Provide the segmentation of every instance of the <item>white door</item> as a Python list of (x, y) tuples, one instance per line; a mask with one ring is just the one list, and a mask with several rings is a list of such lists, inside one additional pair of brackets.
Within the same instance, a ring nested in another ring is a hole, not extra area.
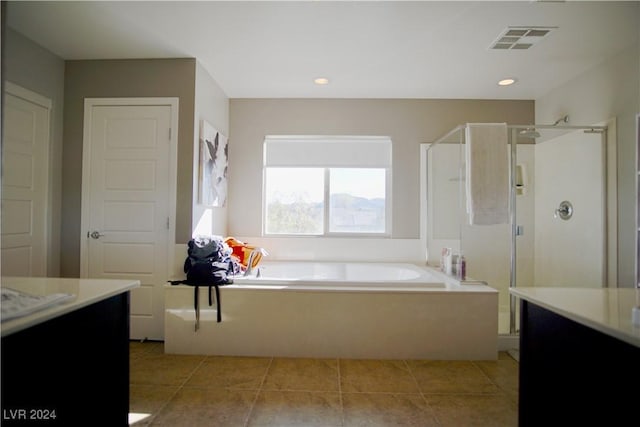
[(131, 291), (130, 315), (130, 335), (132, 339), (164, 339), (164, 286), (168, 281), (174, 237), (175, 185), (175, 168), (177, 101), (173, 104), (160, 103), (153, 99), (85, 100), (85, 125), (83, 162), (82, 243), (81, 277), (141, 280), (141, 286)]
[(5, 86), (3, 151), (2, 156), (2, 206), (0, 215), (2, 219), (1, 234), (1, 274), (7, 276), (46, 276), (47, 258), (47, 224), (49, 126), (51, 103), (49, 99), (7, 82)]

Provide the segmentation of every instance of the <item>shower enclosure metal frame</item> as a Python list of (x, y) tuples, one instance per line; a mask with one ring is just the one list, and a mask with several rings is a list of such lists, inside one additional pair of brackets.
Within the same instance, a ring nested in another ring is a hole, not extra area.
[[(605, 148), (608, 126), (586, 126), (566, 125), (560, 126), (556, 123), (548, 125), (533, 124), (525, 125), (507, 125), (508, 135), (508, 142), (510, 146), (510, 173), (509, 182), (510, 192), (509, 197), (510, 201), (509, 205), (510, 245), (510, 266), (509, 289), (516, 287), (517, 271), (516, 267), (517, 255), (517, 242), (518, 228), (516, 216), (517, 210), (516, 197), (517, 193), (516, 182), (517, 150), (518, 137), (525, 138), (536, 138), (540, 135), (536, 136), (520, 134), (524, 131), (535, 133), (539, 130), (557, 130), (574, 131), (581, 130), (585, 133), (594, 133), (601, 134)], [(464, 141), (464, 131), (469, 124), (465, 124), (457, 126), (430, 144), (430, 149), (458, 133), (460, 146)], [(516, 321), (516, 299), (515, 295), (509, 295), (509, 326), (510, 334), (517, 334)], [(605, 170), (605, 181), (607, 178), (607, 149), (603, 150)], [(607, 255), (608, 251), (604, 250), (604, 266), (608, 266)], [(607, 199), (607, 188), (605, 184), (605, 204)], [(607, 246), (607, 235), (605, 231), (605, 250)], [(607, 209), (604, 209), (606, 223)], [(464, 187), (460, 185), (460, 192)]]

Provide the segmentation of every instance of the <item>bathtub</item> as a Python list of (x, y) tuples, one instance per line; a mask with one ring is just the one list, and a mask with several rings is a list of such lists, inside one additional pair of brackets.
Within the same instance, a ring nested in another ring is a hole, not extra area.
[(340, 262), (298, 262), (264, 262), (248, 276), (238, 276), (233, 278), (234, 283), (245, 288), (258, 288), (268, 286), (282, 289), (299, 290), (308, 290), (312, 289), (330, 291), (338, 291), (374, 289), (400, 292), (405, 291), (419, 291), (425, 288), (446, 288), (448, 283), (457, 283), (444, 275), (436, 276), (437, 272), (411, 264), (393, 263), (374, 263), (354, 262), (350, 263)]
[(409, 263), (295, 262), (272, 261), (261, 263), (252, 275), (233, 277), (234, 283), (220, 288), (222, 322), (216, 322), (216, 308), (207, 306), (207, 290), (202, 288), (199, 330), (195, 330), (195, 312), (193, 306), (193, 287), (181, 285), (165, 287), (165, 353), (281, 357), (463, 360), (495, 360), (497, 356), (498, 320), (498, 291), (484, 284), (462, 284), (434, 269)]

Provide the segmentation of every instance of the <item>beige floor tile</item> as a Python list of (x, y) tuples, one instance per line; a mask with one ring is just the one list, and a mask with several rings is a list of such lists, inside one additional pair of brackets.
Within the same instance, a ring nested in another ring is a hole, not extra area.
[(474, 362), (489, 378), (494, 383), (504, 392), (517, 401), (517, 399), (519, 388), (519, 376), (518, 378), (519, 363), (509, 356), (508, 358), (500, 358), (496, 361), (480, 361)]
[(133, 359), (139, 357), (143, 354), (147, 353), (149, 351), (150, 347), (147, 345), (138, 341), (130, 341), (129, 346), (129, 351), (130, 359)]
[(476, 365), (470, 361), (419, 361), (408, 361), (409, 366), (417, 382), (420, 389), (423, 393), (496, 393), (500, 390), (496, 385), (492, 383), (484, 372)]
[(258, 390), (264, 379), (271, 360), (270, 358), (209, 356), (204, 361), (193, 374), (185, 385), (185, 387), (192, 387), (246, 389)]
[(149, 343), (145, 343), (149, 348), (148, 353), (163, 354), (164, 354), (164, 342), (147, 342)]
[(313, 392), (303, 392), (261, 391), (249, 419), (248, 426), (293, 427), (337, 427), (342, 425), (340, 397), (339, 393)]
[(338, 365), (337, 359), (317, 359), (295, 358), (274, 358), (270, 366), (262, 390), (289, 390), (312, 391), (331, 391), (335, 392), (339, 391)]
[(443, 427), (514, 427), (518, 426), (517, 417), (517, 405), (506, 395), (500, 393), (487, 395), (479, 394), (455, 395), (425, 395), (426, 400), (435, 413), (439, 421)]
[(507, 359), (515, 361), (508, 351), (499, 351), (498, 354), (498, 360), (503, 360)]
[(130, 360), (130, 384), (137, 384), (174, 385), (180, 385), (184, 383), (194, 371), (204, 360), (206, 356), (174, 355), (168, 355), (156, 353), (146, 353)]
[(148, 418), (136, 423), (135, 427), (154, 426), (230, 426), (234, 427), (259, 426), (295, 427), (320, 426), (399, 426), (508, 427), (517, 425), (518, 363), (505, 352), (494, 361), (433, 361), (355, 360), (197, 356), (164, 354), (162, 343), (132, 343), (130, 347), (130, 412), (153, 414)]
[(164, 353), (164, 343), (159, 341), (146, 341), (142, 342), (138, 341), (130, 341), (129, 344), (130, 357), (133, 358), (137, 357), (143, 354), (152, 353)]
[(420, 394), (357, 393), (343, 393), (344, 427), (362, 427), (366, 426), (377, 427), (424, 426), (439, 426), (433, 411), (427, 404)]
[(183, 388), (167, 404), (153, 420), (151, 425), (160, 426), (221, 427), (239, 427), (244, 426), (249, 415), (251, 407), (255, 399), (257, 391), (243, 390), (237, 390), (190, 388)]
[(339, 360), (341, 388), (341, 392), (377, 392), (400, 393), (418, 393), (419, 391), (416, 382), (404, 361), (388, 360)]
[(145, 385), (130, 385), (130, 412), (155, 414), (175, 395), (179, 388), (179, 386)]

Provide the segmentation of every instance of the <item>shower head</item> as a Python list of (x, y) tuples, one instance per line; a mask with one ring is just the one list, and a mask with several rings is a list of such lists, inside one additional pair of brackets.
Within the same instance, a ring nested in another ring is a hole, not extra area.
[(536, 128), (528, 128), (520, 131), (519, 134), (521, 137), (535, 139), (535, 138), (539, 138), (541, 136), (539, 132), (534, 129)]

